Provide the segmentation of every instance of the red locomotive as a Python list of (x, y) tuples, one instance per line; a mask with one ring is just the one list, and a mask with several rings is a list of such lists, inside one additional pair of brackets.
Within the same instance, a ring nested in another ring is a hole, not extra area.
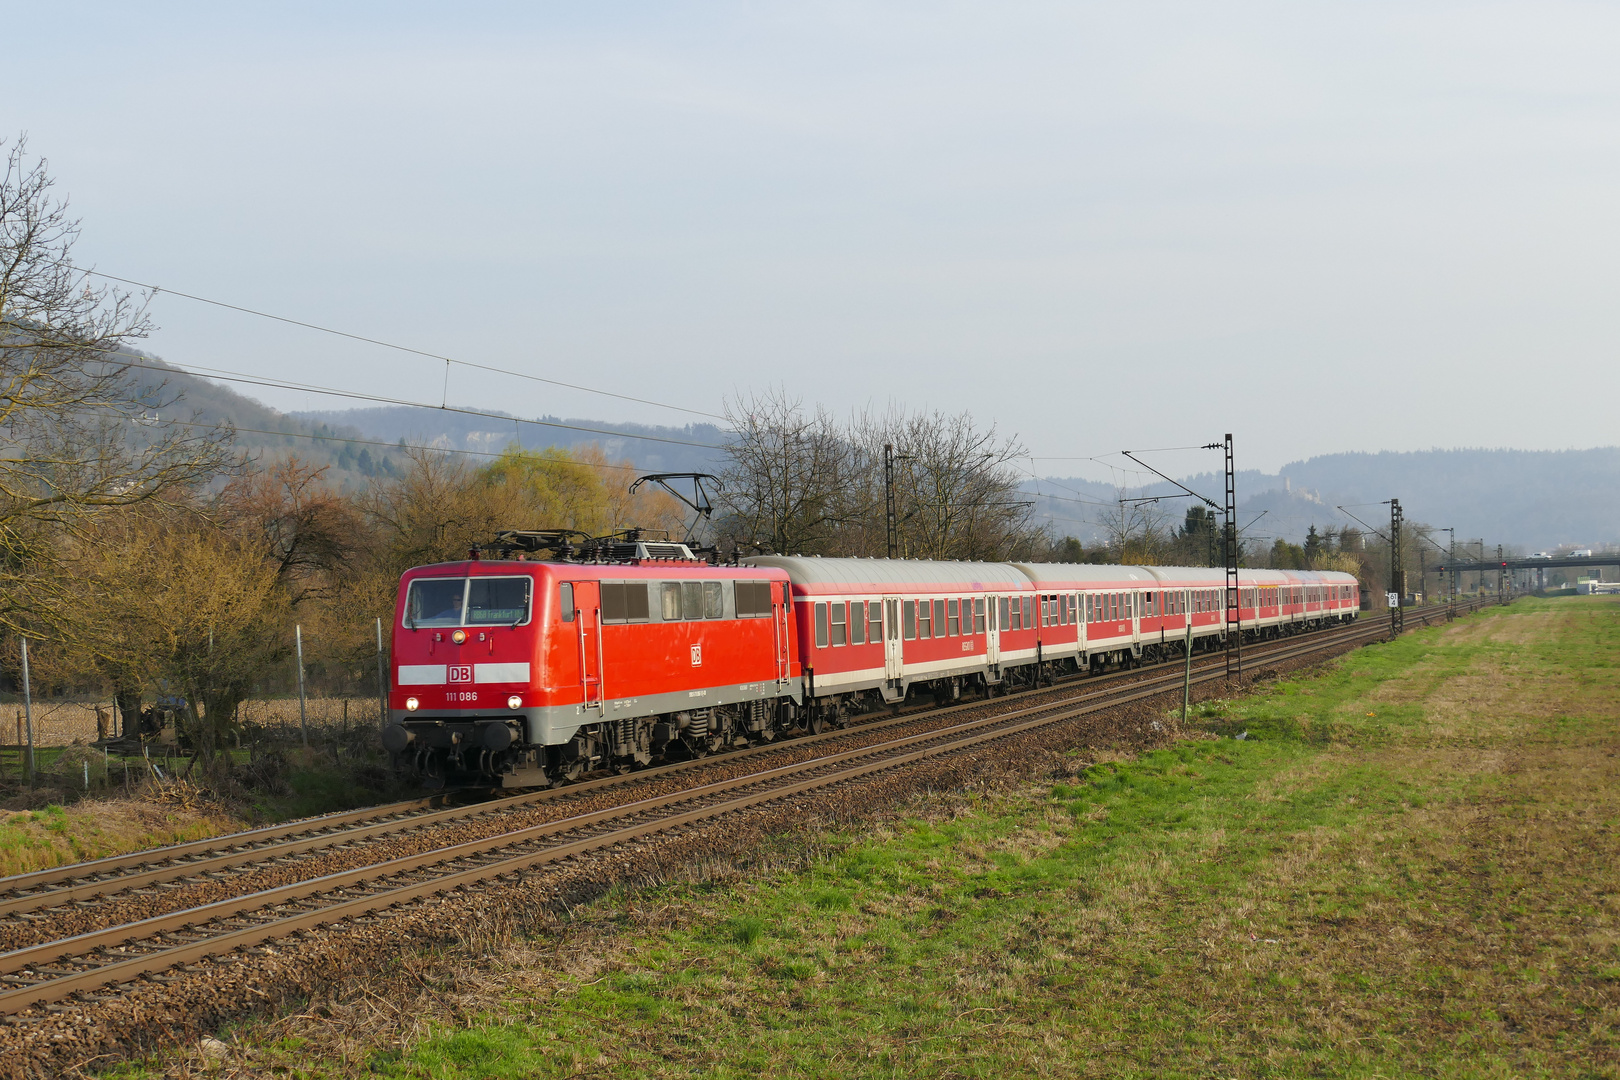
[(391, 718), (383, 743), (397, 759), (408, 758), (431, 783), (451, 778), (483, 778), (507, 787), (542, 786), (606, 766), (629, 767), (658, 759), (697, 755), (773, 736), (785, 707), (801, 700), (798, 654), (788, 581), (780, 570), (709, 565), (678, 544), (619, 541), (595, 546), (588, 561), (471, 560), (415, 568), (401, 578), (393, 630)]
[[(1195, 568), (942, 562), (764, 556), (722, 566), (695, 557), (686, 545), (613, 538), (574, 546), (552, 534), (503, 534), (506, 551), (553, 549), (559, 557), (481, 559), (419, 567), (403, 575), (393, 627), (391, 721), (382, 738), (398, 764), (411, 766), (432, 784), (473, 783), (512, 787), (546, 786), (600, 769), (627, 769), (659, 760), (676, 760), (825, 727), (922, 692), (948, 702), (965, 690), (1026, 686), (1051, 675), (1162, 659), (1219, 642), (1227, 632), (1224, 572)], [(1352, 619), (1360, 608), (1356, 579), (1349, 574), (1249, 570), (1241, 571), (1237, 614), (1244, 639), (1274, 636)]]

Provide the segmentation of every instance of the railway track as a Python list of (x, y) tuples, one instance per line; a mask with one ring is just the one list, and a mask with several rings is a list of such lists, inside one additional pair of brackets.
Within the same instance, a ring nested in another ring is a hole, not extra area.
[[(605, 789), (663, 780), (671, 774), (706, 766), (730, 768), (742, 760), (825, 743), (832, 752), (730, 776), (207, 903), (37, 943), (0, 955), (0, 1016), (41, 1006), (53, 1012), (75, 1007), (64, 1000), (105, 1001), (145, 979), (164, 982), (164, 972), (210, 957), (217, 963), (245, 962), (266, 943), (323, 925), (370, 919), (389, 908), (497, 878), (519, 877), (535, 867), (643, 837), (701, 826), (754, 806), (849, 782), (937, 755), (958, 753), (1073, 718), (1161, 695), (1179, 686), (1184, 675), (1178, 663), (1081, 682), (1062, 691), (1043, 690), (902, 716), (715, 757), (467, 806), (420, 800), (0, 880), (0, 914), (50, 921), (50, 909), (93, 904), (110, 893), (181, 887), (388, 836), (556, 800), (567, 804)], [(1273, 664), (1384, 636), (1388, 628), (1370, 621), (1348, 627), (1249, 647), (1246, 664)], [(1224, 679), (1224, 661), (1214, 654), (1196, 665), (1191, 680), (1201, 684)], [(1447, 616), (1439, 611), (1408, 616), (1424, 624)], [(855, 738), (866, 743), (839, 750), (831, 744)]]
[[(921, 724), (961, 710), (988, 707), (986, 702), (967, 702), (952, 706), (915, 708), (889, 718), (861, 722), (847, 728), (760, 745), (710, 758), (703, 758), (622, 775), (595, 778), (558, 788), (457, 806), (443, 794), (76, 864), (0, 879), (0, 918), (49, 919), (48, 909), (70, 904), (87, 905), (107, 896), (212, 880), (224, 880), (267, 866), (326, 851), (343, 850), (366, 841), (444, 824), (474, 820), (561, 798), (573, 798), (610, 788), (644, 783), (686, 770), (727, 766), (748, 758), (837, 741), (898, 726)], [(1063, 694), (1080, 685), (1088, 695), (1118, 683), (1153, 678), (1153, 670), (1181, 670), (1180, 660), (1153, 666), (1064, 681), (1058, 689), (1023, 691), (999, 700), (1000, 705), (1033, 695)], [(1361, 623), (1327, 633), (1356, 633), (1366, 630)], [(1194, 657), (1199, 670), (1223, 660)], [(1264, 655), (1251, 646), (1251, 658)]]

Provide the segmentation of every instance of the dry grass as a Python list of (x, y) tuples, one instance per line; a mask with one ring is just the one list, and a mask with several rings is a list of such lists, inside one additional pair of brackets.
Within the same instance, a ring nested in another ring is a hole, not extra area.
[(176, 799), (170, 790), (154, 786), (145, 797), (87, 799), (65, 808), (58, 806), (0, 816), (0, 876), (8, 876), (143, 849), (219, 835), (244, 828), (244, 822), (221, 805), (197, 798)]

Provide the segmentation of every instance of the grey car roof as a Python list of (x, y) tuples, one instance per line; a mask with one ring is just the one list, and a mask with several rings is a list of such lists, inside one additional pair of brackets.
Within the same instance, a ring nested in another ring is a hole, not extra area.
[[(1155, 567), (1154, 572), (1160, 581), (1225, 586), (1225, 569), (1208, 567)], [(1280, 572), (1271, 570), (1242, 568), (1239, 572), (1240, 582), (1247, 586), (1262, 585), (1278, 585), (1286, 583), (1290, 580)]]
[[(1018, 563), (1018, 567), (1038, 583), (1074, 583), (1139, 581), (1218, 586), (1225, 586), (1225, 568), (1127, 565)], [(1247, 586), (1282, 585), (1305, 582), (1350, 583), (1356, 580), (1353, 575), (1336, 572), (1294, 571), (1242, 568), (1239, 572), (1241, 584)]]
[(1136, 565), (1082, 564), (1060, 563), (1019, 563), (1013, 564), (1031, 580), (1039, 584), (1058, 583), (1100, 583), (1128, 585), (1134, 581), (1151, 586), (1156, 580), (1149, 567)]
[(783, 569), (795, 584), (848, 586), (926, 584), (955, 585), (985, 585), (1029, 587), (1029, 580), (1010, 564), (984, 562), (874, 559), (764, 555), (741, 560), (742, 565), (777, 567)]
[[(878, 585), (1013, 586), (1019, 588), (1050, 584), (1145, 586), (1171, 582), (1225, 586), (1224, 568), (1054, 563), (1004, 563), (763, 555), (740, 560), (742, 566), (776, 567), (784, 570), (795, 584), (856, 587)], [(1355, 576), (1336, 572), (1288, 571), (1243, 568), (1239, 579), (1247, 586), (1318, 582), (1355, 582)]]

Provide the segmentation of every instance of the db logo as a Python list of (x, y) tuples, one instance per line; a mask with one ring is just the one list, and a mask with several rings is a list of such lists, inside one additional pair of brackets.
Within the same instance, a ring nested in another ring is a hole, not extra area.
[(469, 665), (464, 665), (460, 666), (449, 666), (448, 671), (448, 681), (452, 683), (461, 682), (469, 682), (473, 681), (473, 668)]
[(701, 645), (692, 645), (690, 648), (691, 666), (701, 666)]

